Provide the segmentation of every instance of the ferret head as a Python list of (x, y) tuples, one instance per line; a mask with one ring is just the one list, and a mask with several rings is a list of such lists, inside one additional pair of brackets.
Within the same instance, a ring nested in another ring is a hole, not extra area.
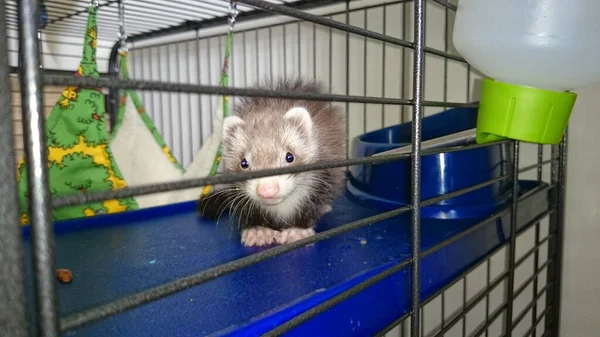
[[(283, 114), (268, 110), (246, 114), (242, 118), (235, 116), (225, 118), (223, 124), (223, 159), (224, 169), (229, 172), (245, 172), (279, 168), (312, 163), (317, 160), (317, 144), (314, 138), (313, 121), (308, 111), (302, 107), (293, 107)], [(249, 180), (237, 183), (241, 192), (267, 209), (281, 207), (285, 204), (293, 205), (299, 202), (308, 195), (307, 190), (310, 183), (310, 173), (301, 173), (297, 174), (286, 174)]]

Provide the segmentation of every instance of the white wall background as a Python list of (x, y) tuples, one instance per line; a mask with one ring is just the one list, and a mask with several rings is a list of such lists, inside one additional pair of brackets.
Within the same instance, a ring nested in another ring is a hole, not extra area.
[[(352, 35), (346, 44), (346, 33), (309, 23), (298, 23), (288, 18), (275, 17), (259, 21), (237, 24), (230, 70), (230, 85), (237, 87), (249, 86), (263, 76), (298, 75), (319, 78), (332, 93), (400, 98), (410, 98), (412, 94), (412, 50)], [(579, 90), (579, 96), (572, 119), (569, 161), (562, 320), (561, 335), (571, 337), (595, 336), (600, 329), (600, 320), (596, 318), (600, 303), (600, 260), (595, 253), (596, 242), (600, 235), (596, 231), (597, 202), (600, 192), (595, 173), (600, 170), (600, 157), (594, 149), (596, 115), (592, 113), (600, 93), (599, 87)], [(218, 85), (223, 52), (225, 26), (212, 29), (142, 42), (133, 46), (130, 59), (130, 71), (133, 78), (140, 79)], [(179, 160), (187, 166), (211, 131), (210, 115), (221, 97), (204, 95), (139, 92), (150, 115)], [(426, 305), (423, 312), (425, 336), (435, 335), (444, 319), (445, 324), (463, 309), (464, 300), (468, 303), (490, 283), (507, 270), (507, 249), (502, 249), (463, 279), (444, 292), (444, 307), (442, 316), (442, 297), (438, 296)], [(477, 100), (479, 74), (462, 63), (427, 54), (425, 61), (425, 100), (464, 102)], [(412, 42), (412, 4), (395, 1), (365, 0), (351, 2), (351, 10), (387, 3), (389, 5), (351, 11), (348, 23)], [(411, 107), (354, 104), (348, 104), (349, 140), (364, 132), (410, 120)], [(42, 49), (44, 53), (43, 64), (46, 68), (75, 71), (80, 57), (82, 39), (72, 32), (64, 35), (44, 34)], [(426, 46), (455, 53), (451, 40), (454, 13), (428, 0), (426, 8)], [(469, 335), (506, 300), (505, 280), (485, 299), (471, 309), (464, 320), (459, 321), (445, 336)], [(517, 270), (515, 289), (519, 288), (547, 259), (547, 243), (539, 251), (537, 267), (532, 254)], [(531, 249), (536, 240), (534, 226), (518, 238), (517, 259)], [(310, 11), (346, 23), (345, 4)], [(521, 168), (537, 162), (537, 145), (521, 144)], [(105, 73), (112, 40), (99, 40), (98, 59), (100, 71)], [(532, 299), (534, 287), (532, 282), (515, 301), (515, 318)], [(532, 310), (514, 330), (514, 336), (521, 336), (531, 327)], [(500, 315), (487, 335), (502, 336), (504, 315)], [(15, 32), (10, 32), (11, 65), (16, 65), (17, 40)], [(387, 333), (390, 337), (408, 335), (408, 322)], [(546, 286), (546, 274), (544, 269), (536, 281), (538, 291)], [(540, 223), (540, 241), (548, 235), (548, 224), (546, 219)], [(537, 316), (545, 309), (545, 296), (537, 304)], [(536, 179), (536, 171), (523, 174), (522, 179)], [(542, 179), (548, 182), (550, 167), (546, 165)], [(427, 107), (426, 115), (437, 113), (441, 109)], [(550, 147), (544, 148), (544, 159), (550, 159)], [(543, 322), (534, 336), (543, 335)], [(15, 110), (19, 108), (18, 99), (12, 99)], [(17, 126), (16, 137), (19, 144), (20, 134)], [(486, 278), (489, 265), (491, 280)]]

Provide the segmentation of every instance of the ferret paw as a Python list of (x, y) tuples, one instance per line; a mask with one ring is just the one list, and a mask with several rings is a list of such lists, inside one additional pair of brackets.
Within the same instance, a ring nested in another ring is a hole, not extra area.
[(254, 246), (263, 246), (271, 244), (278, 242), (281, 232), (265, 227), (253, 227), (242, 231), (241, 240), (242, 244), (249, 247)]
[(320, 214), (321, 216), (326, 214), (332, 211), (332, 207), (329, 205), (324, 205), (322, 206), (321, 206), (320, 210)]
[(298, 228), (289, 228), (282, 231), (279, 237), (278, 242), (280, 244), (284, 244), (289, 243), (309, 237), (315, 235), (314, 229), (310, 228), (306, 229)]

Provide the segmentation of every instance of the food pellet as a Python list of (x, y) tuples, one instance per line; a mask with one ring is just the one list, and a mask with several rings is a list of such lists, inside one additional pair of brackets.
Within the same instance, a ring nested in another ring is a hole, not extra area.
[(56, 276), (60, 282), (65, 283), (71, 283), (72, 279), (72, 272), (68, 269), (57, 269), (56, 272)]

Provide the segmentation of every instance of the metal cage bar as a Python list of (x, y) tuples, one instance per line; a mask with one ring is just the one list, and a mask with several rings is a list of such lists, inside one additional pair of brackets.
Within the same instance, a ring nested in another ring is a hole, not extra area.
[(32, 235), (32, 251), (34, 268), (35, 292), (38, 336), (49, 337), (58, 336), (58, 302), (56, 285), (54, 276), (55, 272), (54, 266), (55, 258), (54, 235), (52, 228), (52, 223), (45, 135), (45, 124), (43, 112), (43, 104), (39, 54), (39, 45), (37, 39), (37, 22), (39, 7), (39, 0), (24, 0), (19, 2), (19, 16), (21, 61), (20, 84), (22, 100), (22, 109), (25, 141), (27, 145), (25, 149), (26, 159), (28, 163), (27, 170), (29, 193), (29, 207)]
[(420, 270), (420, 266), (421, 252), (420, 254), (421, 242), (420, 238), (421, 232), (420, 218), (421, 202), (421, 148), (423, 105), (424, 54), (424, 29), (425, 25), (424, 6), (424, 0), (415, 0), (414, 5), (414, 47), (413, 70), (413, 99), (412, 127), (411, 182), (412, 195), (411, 203), (412, 209), (411, 220), (412, 224), (411, 229), (412, 260), (411, 269), (412, 275), (411, 279), (412, 289), (411, 333), (411, 337), (421, 337), (421, 306), (420, 299), (421, 295), (420, 286), (421, 277)]
[[(13, 122), (12, 118), (8, 55), (8, 45), (6, 21), (4, 21), (0, 27), (0, 152), (5, 154), (3, 163), (0, 167), (0, 194), (3, 198), (0, 204), (0, 272), (3, 277), (0, 283), (0, 335), (7, 336), (23, 337), (28, 336), (26, 313), (25, 274), (23, 243), (20, 230), (18, 226), (19, 208), (15, 168), (16, 164), (13, 154), (14, 145), (13, 136)], [(0, 18), (5, 18), (5, 0), (0, 0)]]

